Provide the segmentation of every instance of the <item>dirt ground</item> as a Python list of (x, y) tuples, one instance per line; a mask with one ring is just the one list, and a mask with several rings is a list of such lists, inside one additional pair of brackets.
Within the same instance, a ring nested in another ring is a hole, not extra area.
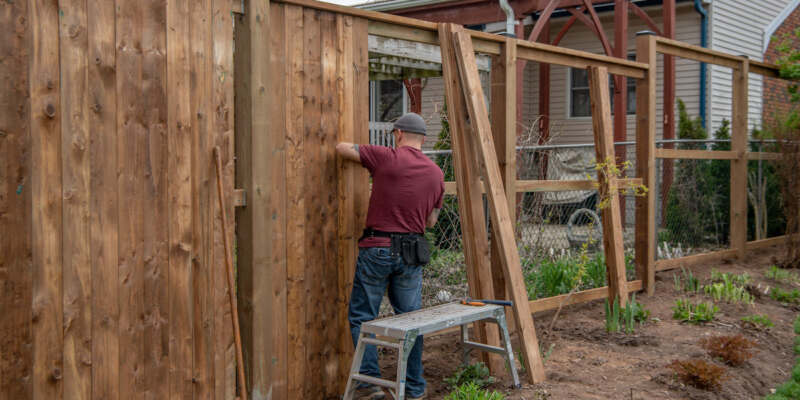
[[(553, 317), (553, 312), (537, 313), (534, 318), (543, 353), (550, 350), (545, 362), (547, 382), (532, 386), (522, 373), (522, 389), (512, 390), (510, 377), (505, 377), (492, 388), (504, 393), (510, 399), (759, 399), (788, 379), (793, 363), (792, 343), (794, 335), (791, 327), (799, 309), (780, 304), (766, 295), (757, 296), (755, 305), (733, 305), (718, 301), (719, 310), (713, 323), (697, 326), (672, 320), (672, 308), (675, 298), (685, 295), (676, 291), (673, 282), (673, 271), (659, 272), (656, 277), (656, 294), (652, 297), (641, 294), (636, 299), (651, 311), (651, 320), (630, 335), (605, 333), (603, 300), (565, 308), (556, 322), (552, 332), (544, 332)], [(741, 367), (727, 367), (727, 377), (720, 391), (715, 393), (688, 387), (675, 380), (665, 366), (673, 360), (697, 357), (712, 361), (698, 343), (699, 338), (716, 335), (728, 335), (740, 333), (758, 344), (754, 356)], [(423, 359), (429, 399), (441, 399), (449, 392), (443, 378), (450, 377), (460, 364), (459, 334), (453, 333), (426, 338)], [(753, 277), (753, 286), (764, 288), (775, 285), (790, 290), (790, 284), (777, 284), (764, 278), (764, 272), (773, 262), (779, 249), (772, 248), (750, 254), (745, 261), (723, 262), (693, 267), (692, 271), (703, 282), (709, 279), (712, 268), (723, 272), (748, 273)], [(764, 332), (741, 325), (740, 318), (757, 313), (768, 315), (776, 326)], [(385, 376), (393, 376), (395, 352), (387, 352), (381, 358)], [(694, 301), (710, 301), (703, 294), (687, 296)]]

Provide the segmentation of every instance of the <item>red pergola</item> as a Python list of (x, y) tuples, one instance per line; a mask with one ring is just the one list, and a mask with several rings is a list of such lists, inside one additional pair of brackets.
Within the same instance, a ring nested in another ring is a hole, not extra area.
[[(661, 36), (674, 39), (675, 33), (675, 0), (662, 0), (663, 26), (659, 27), (647, 13), (631, 0), (508, 0), (518, 21), (515, 34), (518, 38), (557, 46), (576, 21), (585, 24), (599, 39), (606, 55), (623, 58), (627, 57), (629, 13), (633, 13), (645, 22), (652, 31)], [(457, 0), (453, 1), (386, 11), (393, 14), (435, 22), (451, 22), (466, 25), (478, 25), (506, 20), (506, 15), (500, 7), (498, 0)], [(615, 76), (614, 95), (614, 142), (627, 141), (626, 122), (626, 106), (627, 102), (626, 77)], [(550, 65), (542, 64), (539, 69), (539, 105), (541, 141), (549, 140), (550, 88)], [(673, 56), (664, 55), (664, 87), (663, 100), (665, 105), (675, 104), (675, 64)], [(606, 35), (595, 7), (601, 5), (614, 7), (614, 33), (613, 44)], [(405, 81), (411, 100), (411, 110), (421, 112), (421, 86), (418, 78)], [(675, 126), (674, 107), (664, 106), (663, 111), (663, 138), (674, 139)], [(558, 10), (568, 12), (571, 16), (551, 41), (550, 18)], [(666, 196), (673, 172), (671, 160), (664, 160), (662, 196)], [(520, 60), (517, 66), (517, 103), (522, 103), (522, 75), (527, 61)], [(531, 14), (536, 14), (535, 25), (525, 38), (522, 20)], [(619, 161), (623, 160), (626, 154), (623, 147), (615, 150)], [(521, 130), (522, 113), (521, 107), (517, 107), (517, 123)]]

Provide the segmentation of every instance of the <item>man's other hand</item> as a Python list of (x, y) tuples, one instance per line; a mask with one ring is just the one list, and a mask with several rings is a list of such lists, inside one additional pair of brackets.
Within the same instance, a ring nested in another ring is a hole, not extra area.
[(361, 162), (360, 156), (356, 144), (345, 142), (341, 142), (336, 145), (336, 151), (339, 155), (348, 160), (356, 162)]

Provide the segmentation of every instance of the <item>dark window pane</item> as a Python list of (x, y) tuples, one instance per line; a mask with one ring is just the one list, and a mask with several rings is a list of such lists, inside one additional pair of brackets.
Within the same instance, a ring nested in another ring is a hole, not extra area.
[(589, 88), (588, 77), (588, 73), (585, 69), (581, 69), (571, 68), (571, 88)]
[(384, 80), (378, 82), (378, 105), (377, 109), (378, 117), (378, 121), (387, 122), (391, 122), (402, 115), (403, 107), (403, 92), (404, 88), (401, 80)]
[(576, 117), (583, 117), (591, 115), (590, 102), (589, 89), (572, 89), (571, 116)]

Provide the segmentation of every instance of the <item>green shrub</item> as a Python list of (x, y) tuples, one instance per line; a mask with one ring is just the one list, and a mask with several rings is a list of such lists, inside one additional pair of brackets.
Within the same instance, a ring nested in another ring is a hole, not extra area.
[(483, 389), (472, 382), (471, 382), (460, 385), (456, 388), (443, 399), (448, 400), (504, 400), (506, 396), (496, 391), (488, 392), (490, 391)]
[(463, 365), (450, 377), (443, 379), (450, 389), (455, 389), (465, 384), (470, 383), (474, 384), (479, 388), (484, 388), (495, 382), (495, 378), (491, 376), (488, 368), (483, 362), (478, 362), (476, 363), (467, 365)]
[(770, 318), (766, 315), (760, 315), (757, 314), (741, 318), (742, 322), (750, 325), (756, 328), (761, 329), (768, 329), (773, 327), (774, 325)]
[(800, 291), (795, 289), (788, 291), (775, 287), (770, 290), (770, 297), (775, 300), (782, 303), (797, 303), (800, 299)]
[(717, 306), (712, 303), (703, 303), (693, 304), (687, 299), (676, 299), (676, 304), (672, 307), (673, 311), (673, 318), (685, 322), (698, 324), (712, 321), (715, 315), (719, 310)]

